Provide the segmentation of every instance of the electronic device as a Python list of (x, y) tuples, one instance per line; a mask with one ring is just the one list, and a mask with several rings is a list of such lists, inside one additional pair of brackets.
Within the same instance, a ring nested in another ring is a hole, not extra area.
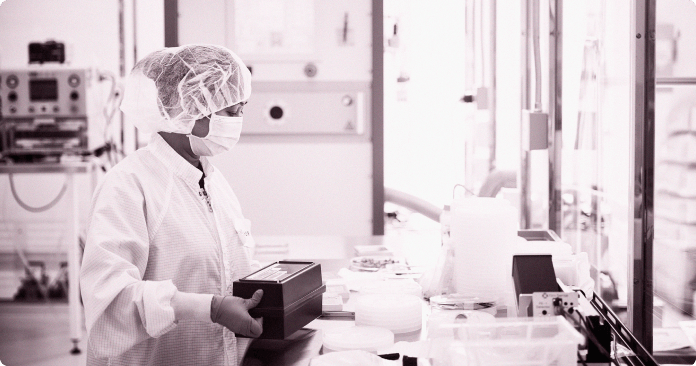
[(96, 109), (90, 90), (94, 83), (91, 70), (87, 69), (42, 66), (23, 69), (0, 70), (0, 101), (1, 105), (0, 132), (0, 154), (18, 159), (23, 157), (70, 154), (88, 154), (92, 145), (96, 144), (95, 134), (90, 134), (88, 121)]
[(560, 291), (559, 286), (556, 281), (555, 271), (553, 267), (552, 256), (550, 255), (513, 255), (513, 262), (512, 273), (516, 296), (519, 316), (533, 316), (532, 297), (535, 292), (556, 292)]
[(326, 287), (322, 282), (320, 265), (311, 262), (279, 261), (263, 268), (233, 283), (233, 295), (242, 298), (250, 298), (257, 289), (262, 289), (264, 293), (260, 303), (254, 308), (249, 310), (249, 314), (254, 318), (263, 317), (263, 332), (259, 338), (266, 339), (285, 339), (313, 320), (322, 315), (322, 295), (325, 291)]
[(29, 53), (29, 63), (37, 63), (42, 64), (46, 62), (52, 62), (65, 63), (65, 45), (66, 44), (54, 41), (47, 41), (43, 43), (37, 42), (29, 43), (28, 49)]
[(572, 314), (575, 308), (579, 305), (578, 294), (575, 292), (567, 292), (559, 291), (555, 292), (536, 292), (532, 294), (533, 317), (563, 315), (563, 312)]

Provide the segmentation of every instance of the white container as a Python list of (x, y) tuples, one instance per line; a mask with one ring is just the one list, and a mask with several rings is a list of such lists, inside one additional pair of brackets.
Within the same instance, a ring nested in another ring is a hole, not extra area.
[(323, 346), (328, 351), (360, 350), (370, 352), (374, 352), (391, 347), (394, 342), (394, 333), (389, 330), (384, 328), (365, 326), (352, 326), (352, 327), (328, 329), (324, 331), (323, 340)]
[(573, 328), (563, 317), (531, 318), (498, 319), (493, 323), (467, 323), (442, 327), (451, 327), (455, 335), (454, 339), (449, 341), (444, 338), (436, 338), (447, 344), (445, 352), (438, 356), (440, 363), (456, 366), (498, 366), (507, 365), (544, 366), (576, 366), (578, 345), (584, 343), (584, 337)]
[(356, 301), (355, 314), (355, 324), (361, 326), (374, 326), (386, 328), (397, 334), (413, 332), (422, 328), (422, 315), (423, 301), (417, 296), (405, 294), (369, 294), (358, 297)]
[(408, 278), (403, 279), (386, 279), (384, 280), (371, 282), (360, 287), (359, 293), (363, 294), (407, 294), (422, 297), (422, 287), (412, 279)]
[(513, 249), (517, 239), (517, 225), (515, 209), (506, 200), (494, 198), (482, 198), (477, 197), (454, 200), (452, 207), (451, 238), (455, 251), (455, 259), (454, 278), (457, 293), (475, 296), (499, 296), (510, 291), (511, 261)]

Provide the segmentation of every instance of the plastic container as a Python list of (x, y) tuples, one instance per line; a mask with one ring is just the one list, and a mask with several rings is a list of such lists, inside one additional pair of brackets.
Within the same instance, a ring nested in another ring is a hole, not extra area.
[(428, 318), (427, 324), (428, 334), (428, 338), (454, 338), (456, 333), (456, 329), (452, 329), (444, 326), (466, 323), (491, 323), (495, 322), (495, 316), (486, 312), (475, 310), (434, 310)]
[[(448, 339), (444, 337), (435, 338), (444, 346), (445, 351), (435, 357), (439, 364), (445, 364), (455, 366), (498, 366), (507, 365), (544, 366), (552, 365), (561, 366), (576, 366), (578, 345), (584, 343), (584, 337), (579, 333), (561, 316), (544, 318), (528, 318), (498, 319), (493, 323), (469, 323), (445, 325), (440, 327), (440, 332), (454, 335), (453, 339)], [(444, 328), (449, 328), (453, 332), (444, 332)]]
[(456, 293), (473, 296), (497, 296), (510, 291), (508, 280), (511, 275), (511, 259), (514, 246), (517, 241), (517, 223), (515, 210), (506, 200), (494, 198), (486, 198), (475, 197), (454, 200), (452, 206), (451, 231), (451, 239), (455, 255), (454, 278)]
[(360, 350), (370, 352), (374, 352), (391, 347), (394, 343), (394, 333), (387, 329), (378, 327), (366, 326), (353, 326), (349, 327), (329, 329), (324, 331), (323, 340), (323, 344), (325, 351), (335, 351)]
[(362, 326), (374, 326), (386, 328), (397, 334), (414, 332), (422, 328), (422, 312), (423, 302), (418, 296), (403, 294), (369, 294), (358, 297), (356, 301), (355, 314), (355, 324)]

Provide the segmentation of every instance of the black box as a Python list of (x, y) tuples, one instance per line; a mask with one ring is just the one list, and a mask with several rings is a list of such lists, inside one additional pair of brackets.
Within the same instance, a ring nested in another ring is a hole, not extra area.
[(233, 287), (233, 295), (242, 298), (250, 298), (256, 290), (261, 289), (265, 292), (259, 305), (249, 311), (250, 315), (255, 318), (263, 317), (263, 334), (258, 338), (267, 339), (284, 339), (303, 327), (322, 314), (322, 294), (326, 291), (322, 281), (320, 265), (312, 262), (278, 261), (234, 282)]
[[(531, 300), (531, 295), (536, 292), (556, 292), (560, 291), (560, 287), (556, 281), (556, 277), (551, 254), (547, 255), (513, 255), (512, 275), (515, 289), (517, 306), (519, 310), (518, 314), (526, 314), (531, 317), (533, 310)], [(526, 301), (522, 301), (521, 297), (527, 295)]]

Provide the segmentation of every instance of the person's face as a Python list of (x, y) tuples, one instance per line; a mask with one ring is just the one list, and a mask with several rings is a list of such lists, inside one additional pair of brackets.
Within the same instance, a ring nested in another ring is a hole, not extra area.
[[(202, 117), (201, 119), (197, 119), (191, 132), (192, 135), (203, 138), (208, 135), (209, 129), (210, 117)], [(243, 115), (243, 107), (248, 102), (241, 102), (236, 104), (215, 112), (217, 115), (233, 117), (238, 117)]]

